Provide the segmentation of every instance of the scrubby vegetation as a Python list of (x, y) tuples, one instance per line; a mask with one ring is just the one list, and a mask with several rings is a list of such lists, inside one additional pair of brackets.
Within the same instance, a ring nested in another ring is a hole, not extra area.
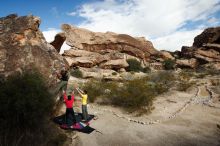
[(177, 86), (176, 84), (177, 88), (175, 88), (179, 91), (185, 91), (195, 84), (195, 82), (190, 81), (191, 78), (195, 76), (195, 75), (192, 70), (191, 70), (185, 69), (187, 70), (183, 70), (178, 74), (177, 81)]
[(70, 74), (75, 77), (80, 78), (84, 77), (83, 76), (82, 72), (78, 69), (71, 69)]
[(141, 72), (148, 73), (152, 70), (148, 67), (143, 67), (141, 66), (141, 62), (137, 61), (139, 60), (133, 59), (128, 59), (126, 60), (129, 65), (127, 69), (127, 71), (135, 73), (133, 72)]
[(113, 76), (117, 75), (117, 72), (113, 72), (112, 75), (115, 75)]
[(200, 68), (197, 68), (195, 72), (196, 72), (196, 77), (199, 78), (203, 78), (208, 75), (214, 76), (215, 75), (220, 75), (220, 71), (215, 69), (202, 67), (198, 67)]
[[(220, 94), (220, 79), (212, 79), (211, 82), (212, 87), (213, 85), (212, 89), (213, 89), (215, 93)], [(219, 97), (220, 99), (220, 96)]]
[(175, 64), (175, 60), (168, 59), (164, 61), (163, 64), (163, 65), (166, 70), (170, 70), (174, 69)]
[(54, 131), (51, 127), (49, 120), (51, 113), (53, 105), (53, 101), (52, 96), (49, 92), (47, 88), (41, 75), (35, 71), (31, 72), (26, 72), (21, 75), (16, 75), (12, 76), (0, 84), (0, 104), (1, 102), (0, 111), (0, 145), (5, 146), (14, 146), (12, 145), (21, 146), (30, 146), (50, 145), (48, 142), (56, 136)]
[(152, 107), (152, 102), (154, 98), (158, 95), (167, 91), (170, 87), (174, 80), (174, 76), (171, 73), (167, 72), (161, 72), (144, 78), (125, 81), (121, 82), (122, 83), (116, 82), (106, 82), (102, 81), (92, 80), (85, 84), (83, 88), (87, 90), (89, 95), (89, 98), (90, 102), (94, 102), (101, 99), (103, 105), (104, 104), (109, 104), (121, 107), (130, 112), (139, 111), (144, 111), (142, 110), (149, 111)]
[(126, 60), (129, 65), (127, 69), (127, 71), (129, 71), (138, 72), (143, 71), (143, 67), (142, 67), (140, 62), (138, 60), (134, 59), (128, 59)]
[(145, 73), (150, 73), (151, 71), (150, 67), (145, 67), (145, 69), (144, 67), (142, 71)]

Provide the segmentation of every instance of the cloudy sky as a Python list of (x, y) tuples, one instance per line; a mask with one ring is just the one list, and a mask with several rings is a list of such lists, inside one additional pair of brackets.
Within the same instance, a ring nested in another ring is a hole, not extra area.
[[(220, 26), (220, 0), (61, 0), (40, 0), (36, 1), (24, 0), (2, 0), (0, 8), (0, 15), (3, 16), (13, 13), (17, 13), (19, 15), (24, 15), (33, 14), (41, 17), (42, 21), (40, 28), (48, 41), (52, 41), (55, 34), (60, 31), (60, 24), (67, 23), (80, 27), (86, 28), (93, 31), (100, 32), (112, 31), (112, 32), (128, 34), (134, 36), (143, 36), (147, 39), (153, 42), (155, 47), (160, 50), (169, 50), (171, 51), (180, 50), (183, 45), (191, 46), (194, 37), (202, 32), (205, 28), (209, 27)], [(68, 48), (66, 45), (64, 48)]]

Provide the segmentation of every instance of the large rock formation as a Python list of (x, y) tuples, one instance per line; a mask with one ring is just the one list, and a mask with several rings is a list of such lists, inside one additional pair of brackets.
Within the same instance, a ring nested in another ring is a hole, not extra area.
[(158, 52), (153, 46), (151, 42), (146, 40), (142, 37), (136, 38), (123, 34), (118, 34), (111, 32), (102, 33), (98, 32), (93, 32), (86, 29), (79, 28), (66, 24), (62, 25), (62, 29), (65, 35), (67, 44), (72, 47), (70, 50), (64, 52), (63, 56), (67, 58), (70, 66), (92, 67), (97, 66), (104, 69), (108, 68), (109, 69), (114, 69), (119, 70), (128, 66), (126, 59), (131, 58), (135, 58), (140, 61), (144, 62), (149, 61), (151, 55), (157, 54)]
[(193, 45), (194, 47), (199, 48), (203, 46), (205, 44), (211, 43), (212, 44), (220, 44), (220, 27), (217, 27), (213, 28), (208, 28), (204, 30), (201, 34), (195, 37)]
[(177, 59), (176, 62), (177, 66), (180, 67), (195, 68), (197, 67), (198, 63), (196, 59), (192, 58), (190, 59)]
[(65, 35), (63, 34), (65, 33), (58, 33), (55, 37), (54, 41), (50, 43), (53, 47), (54, 45), (55, 50), (56, 49), (59, 53), (62, 46), (66, 39)]
[[(210, 28), (206, 29), (199, 35), (195, 37), (194, 42), (192, 47), (185, 47), (187, 46), (182, 47), (181, 54), (180, 56), (185, 59), (192, 59), (190, 60), (188, 62), (188, 64), (185, 60), (184, 64), (189, 67), (194, 68), (199, 65), (203, 65), (204, 64), (207, 66), (213, 66), (213, 67), (218, 69), (218, 65), (215, 65), (220, 63), (220, 27), (215, 27), (217, 28)], [(176, 63), (180, 65), (183, 64), (183, 61), (179, 61)], [(211, 65), (206, 65), (209, 64)]]
[(175, 60), (175, 57), (172, 56), (170, 52), (163, 50), (161, 50), (159, 54), (159, 58), (160, 57), (164, 60), (169, 60), (167, 59), (174, 60)]
[(40, 21), (40, 17), (30, 16), (25, 16), (19, 17), (14, 14), (6, 17), (0, 18), (0, 29), (1, 27), (0, 34), (0, 74), (2, 78), (6, 78), (11, 75), (15, 73), (21, 73), (26, 69), (30, 70), (34, 68), (38, 69), (43, 76), (47, 79), (48, 85), (49, 86), (56, 82), (56, 76), (52, 74), (56, 71), (60, 71), (63, 67), (67, 66), (68, 68), (66, 61), (58, 53), (53, 46), (47, 43), (43, 35), (39, 29)]

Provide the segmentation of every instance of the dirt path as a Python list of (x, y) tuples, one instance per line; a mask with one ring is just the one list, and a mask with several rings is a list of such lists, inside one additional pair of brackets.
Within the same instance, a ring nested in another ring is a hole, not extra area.
[(193, 145), (203, 146), (214, 145), (220, 145), (220, 132), (216, 125), (220, 123), (220, 109), (208, 106), (204, 103), (211, 103), (211, 96), (204, 84), (185, 93), (173, 91), (161, 96), (154, 102), (155, 108), (151, 114), (146, 116), (136, 117), (132, 116), (117, 108), (106, 106), (90, 105), (89, 112), (95, 114), (100, 118), (91, 122), (91, 127), (95, 128), (98, 131), (90, 133), (92, 134), (77, 133), (78, 137), (76, 139), (75, 144), (81, 146), (134, 146), (143, 146), (150, 145), (148, 146), (171, 145), (184, 145), (188, 146)]

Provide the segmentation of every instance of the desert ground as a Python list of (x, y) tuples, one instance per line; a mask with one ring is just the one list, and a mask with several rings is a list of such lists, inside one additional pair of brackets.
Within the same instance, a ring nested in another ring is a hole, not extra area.
[[(151, 113), (140, 116), (135, 116), (134, 114), (130, 114), (119, 108), (111, 106), (107, 106), (95, 104), (88, 104), (88, 112), (95, 115), (99, 118), (91, 121), (90, 126), (96, 130), (89, 134), (78, 132), (72, 137), (72, 145), (83, 146), (158, 146), (165, 145), (174, 146), (178, 145), (185, 146), (216, 146), (220, 145), (220, 130), (217, 126), (220, 122), (220, 108), (219, 95), (213, 92), (210, 80), (218, 79), (218, 77), (208, 77), (205, 79), (198, 79), (196, 85), (190, 88), (185, 92), (173, 91), (173, 90), (161, 95), (154, 100), (154, 108)], [(74, 110), (80, 112), (80, 106), (76, 106)], [(65, 112), (64, 107), (62, 112)]]

